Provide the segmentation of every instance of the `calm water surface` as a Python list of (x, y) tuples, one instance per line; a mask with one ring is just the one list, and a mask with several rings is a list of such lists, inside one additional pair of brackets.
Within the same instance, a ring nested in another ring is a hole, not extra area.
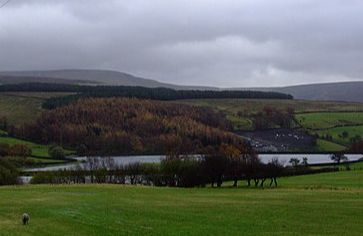
[[(258, 156), (264, 163), (268, 163), (271, 159), (276, 158), (281, 162), (286, 165), (288, 165), (291, 158), (297, 158), (301, 160), (305, 157), (309, 158), (308, 159), (308, 164), (331, 163), (333, 162), (330, 159), (330, 154), (262, 154)], [(157, 163), (166, 157), (162, 155), (145, 155), (143, 156), (117, 156), (111, 157), (115, 162), (116, 164), (120, 165), (124, 165), (137, 162), (144, 163)], [(71, 169), (75, 167), (78, 163), (66, 163), (68, 164), (48, 166), (44, 167), (27, 169), (27, 171), (50, 171), (64, 169)], [(359, 159), (363, 157), (363, 155), (355, 154), (346, 155), (350, 161), (354, 161)], [(74, 157), (79, 161), (84, 161), (87, 157)]]

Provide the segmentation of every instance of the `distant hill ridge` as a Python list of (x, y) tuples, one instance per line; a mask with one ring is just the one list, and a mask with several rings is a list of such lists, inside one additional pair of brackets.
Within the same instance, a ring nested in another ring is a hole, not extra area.
[(279, 88), (270, 90), (271, 91), (286, 93), (292, 94), (296, 99), (315, 100), (331, 100), (336, 101), (359, 102), (363, 102), (363, 81), (356, 81), (352, 82), (340, 82), (334, 83), (316, 84), (312, 84), (293, 86)]
[[(151, 88), (162, 87), (180, 90), (220, 90), (216, 87), (196, 86), (184, 86), (158, 82), (159, 81), (139, 77), (129, 74), (121, 72), (109, 70), (93, 70), (71, 69), (65, 70), (31, 71), (8, 71), (0, 72), (0, 84), (19, 83), (29, 82), (78, 84), (97, 85), (113, 85), (138, 86)], [(363, 102), (363, 81), (358, 81), (354, 82), (344, 82), (317, 84), (312, 84), (292, 86), (272, 88), (229, 88), (232, 90), (244, 90), (267, 91), (273, 91), (293, 95), (295, 99), (314, 100), (328, 100), (354, 102)]]
[[(21, 79), (16, 79), (17, 83), (32, 82), (44, 82), (48, 79), (62, 80), (66, 82), (82, 84), (107, 85), (139, 86), (152, 88), (161, 87), (176, 89), (186, 89), (215, 90), (219, 88), (199, 86), (182, 86), (171, 84), (159, 82), (155, 80), (138, 77), (127, 73), (109, 70), (94, 70), (72, 69), (68, 69), (64, 70), (58, 70), (36, 71), (6, 71), (0, 72), (0, 84), (3, 76), (10, 76), (17, 77), (21, 77)], [(38, 77), (41, 81), (36, 81)]]

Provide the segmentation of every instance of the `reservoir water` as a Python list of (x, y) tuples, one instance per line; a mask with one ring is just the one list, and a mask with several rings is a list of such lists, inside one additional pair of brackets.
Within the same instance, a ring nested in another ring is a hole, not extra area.
[[(276, 158), (285, 165), (288, 165), (291, 158), (297, 158), (301, 160), (305, 157), (308, 159), (308, 164), (332, 163), (330, 158), (331, 154), (260, 154), (259, 157), (264, 163), (267, 163), (274, 158)], [(160, 155), (143, 155), (145, 156), (139, 155), (141, 156), (117, 156), (111, 157), (115, 162), (116, 164), (121, 165), (126, 165), (132, 163), (157, 163), (161, 161), (166, 156)], [(75, 162), (65, 164), (48, 166), (36, 168), (27, 169), (26, 171), (51, 171), (63, 169), (70, 169), (74, 168), (78, 164)], [(355, 161), (363, 158), (363, 154), (347, 154), (348, 160), (351, 161)], [(87, 159), (85, 157), (75, 157), (73, 158), (81, 162)]]

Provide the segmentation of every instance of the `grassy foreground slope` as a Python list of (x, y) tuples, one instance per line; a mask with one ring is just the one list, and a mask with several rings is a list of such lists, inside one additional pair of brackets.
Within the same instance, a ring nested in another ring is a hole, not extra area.
[[(20, 187), (1, 187), (0, 209), (0, 235), (137, 235), (312, 235), (360, 235), (363, 229), (362, 221), (363, 215), (363, 171), (351, 171), (335, 173), (286, 178), (281, 180), (282, 187), (275, 189), (248, 189), (243, 187), (238, 189), (229, 188), (215, 189), (206, 188), (202, 189), (187, 189), (121, 186), (115, 185), (28, 186)], [(25, 227), (21, 225), (20, 219), (23, 212), (31, 213), (31, 224)]]

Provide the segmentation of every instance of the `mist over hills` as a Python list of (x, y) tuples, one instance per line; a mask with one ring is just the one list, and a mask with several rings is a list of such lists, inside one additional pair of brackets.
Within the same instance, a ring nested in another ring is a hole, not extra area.
[[(180, 90), (220, 90), (216, 87), (198, 86), (184, 86), (158, 82), (157, 80), (147, 79), (116, 71), (106, 70), (91, 70), (72, 69), (68, 70), (29, 71), (8, 71), (0, 72), (0, 84), (20, 83), (29, 82), (53, 83), (76, 84), (99, 85), (114, 85), (137, 86), (153, 88), (160, 87), (170, 88)], [(335, 83), (313, 84), (271, 88), (229, 88), (235, 90), (246, 90), (267, 91), (271, 91), (289, 94), (293, 95), (295, 99), (314, 100), (331, 100), (338, 101), (363, 102), (363, 81), (359, 81), (355, 82), (341, 82)]]

